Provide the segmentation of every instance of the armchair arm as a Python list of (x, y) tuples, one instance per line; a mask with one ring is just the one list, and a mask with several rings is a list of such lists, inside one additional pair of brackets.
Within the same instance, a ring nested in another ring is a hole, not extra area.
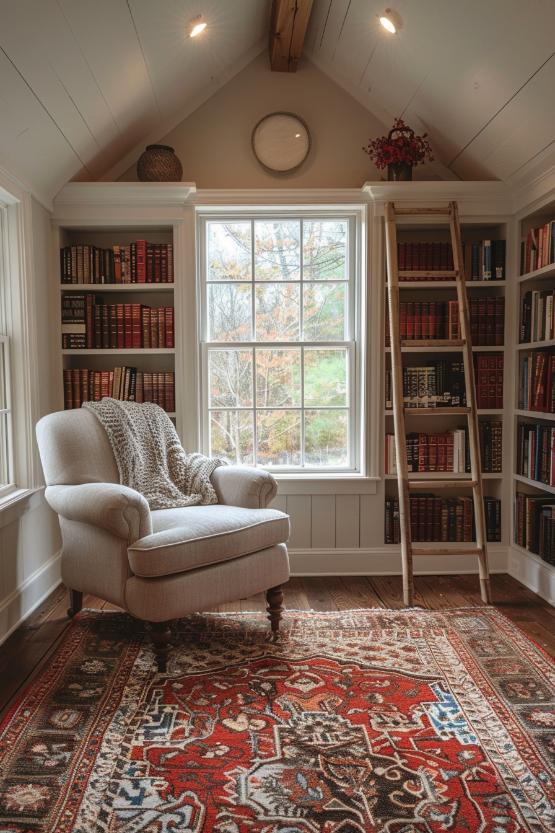
[(272, 475), (263, 470), (247, 466), (220, 466), (212, 472), (211, 480), (217, 494), (219, 503), (246, 508), (265, 508), (275, 496), (277, 492), (277, 484)]
[(114, 535), (131, 543), (153, 532), (149, 506), (145, 497), (138, 492), (126, 486), (114, 483), (88, 483), (77, 485), (66, 485), (48, 486), (45, 491), (46, 500), (54, 511), (66, 519), (101, 527)]

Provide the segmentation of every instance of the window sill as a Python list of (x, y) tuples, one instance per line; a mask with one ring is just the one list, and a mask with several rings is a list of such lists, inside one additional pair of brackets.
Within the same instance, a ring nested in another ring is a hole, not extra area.
[(326, 475), (306, 474), (293, 475), (289, 474), (279, 474), (271, 472), (278, 483), (278, 494), (282, 495), (319, 494), (376, 494), (379, 477), (363, 476), (359, 474), (330, 474)]
[(33, 496), (41, 493), (43, 489), (29, 488), (14, 488), (14, 489), (0, 496), (0, 528), (4, 527), (12, 523), (26, 511), (35, 505), (35, 501), (32, 501)]

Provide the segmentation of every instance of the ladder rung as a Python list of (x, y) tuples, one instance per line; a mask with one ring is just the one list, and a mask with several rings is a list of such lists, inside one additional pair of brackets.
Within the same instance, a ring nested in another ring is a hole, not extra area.
[(458, 347), (462, 348), (467, 342), (463, 339), (412, 339), (408, 340), (402, 340), (401, 343), (402, 348), (412, 348), (417, 349), (423, 347), (435, 347), (439, 348), (444, 347)]
[(409, 489), (414, 490), (421, 489), (425, 490), (429, 489), (456, 488), (460, 487), (465, 488), (474, 488), (477, 484), (477, 480), (467, 479), (450, 480), (446, 479), (430, 480), (412, 480), (408, 479), (408, 485)]
[(410, 408), (405, 405), (404, 410), (405, 415), (416, 415), (428, 416), (435, 415), (437, 416), (453, 414), (470, 414), (470, 407), (432, 407)]
[(422, 555), (427, 556), (466, 555), (478, 556), (482, 554), (482, 549), (476, 546), (472, 547), (464, 547), (453, 549), (449, 549), (445, 547), (435, 547), (425, 546), (421, 548), (414, 544), (411, 544), (412, 556), (418, 556)]
[(441, 277), (453, 279), (456, 279), (459, 273), (455, 270), (402, 270), (398, 272), (399, 279), (414, 277), (423, 278), (428, 278), (431, 280), (436, 280)]
[(450, 207), (431, 207), (409, 208), (411, 207), (403, 208), (398, 208), (394, 205), (394, 211), (396, 216), (409, 215), (442, 215), (449, 216), (451, 212)]

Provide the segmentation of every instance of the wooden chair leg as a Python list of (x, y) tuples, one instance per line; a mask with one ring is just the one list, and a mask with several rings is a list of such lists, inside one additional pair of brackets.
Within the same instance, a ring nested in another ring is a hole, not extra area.
[(69, 593), (70, 606), (67, 611), (68, 617), (72, 618), (78, 613), (82, 610), (83, 598), (83, 592), (71, 589), (70, 588)]
[(283, 609), (283, 600), (284, 596), (282, 586), (278, 586), (270, 589), (266, 592), (268, 619), (270, 620), (272, 633), (275, 635), (278, 633)]
[(167, 660), (171, 647), (171, 628), (169, 622), (153, 622), (151, 625), (152, 640), (156, 658), (158, 670), (161, 674), (167, 671)]

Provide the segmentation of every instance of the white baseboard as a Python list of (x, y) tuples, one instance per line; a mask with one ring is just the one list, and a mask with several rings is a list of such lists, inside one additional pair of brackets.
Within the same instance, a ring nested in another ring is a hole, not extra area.
[[(291, 572), (295, 576), (335, 576), (358, 575), (401, 575), (401, 561), (399, 547), (382, 547), (361, 549), (293, 549), (289, 551)], [(424, 575), (477, 573), (477, 559), (455, 554), (443, 557), (416, 557), (414, 563), (414, 573)], [(498, 544), (493, 544), (488, 547), (490, 572), (495, 573), (506, 573), (508, 569), (507, 546)]]
[(51, 557), (48, 561), (35, 571), (18, 587), (0, 602), (0, 646), (17, 627), (36, 609), (61, 582), (61, 549)]
[(523, 549), (510, 547), (508, 557), (508, 572), (513, 577), (540, 596), (550, 604), (555, 606), (555, 568), (545, 562), (538, 556)]

